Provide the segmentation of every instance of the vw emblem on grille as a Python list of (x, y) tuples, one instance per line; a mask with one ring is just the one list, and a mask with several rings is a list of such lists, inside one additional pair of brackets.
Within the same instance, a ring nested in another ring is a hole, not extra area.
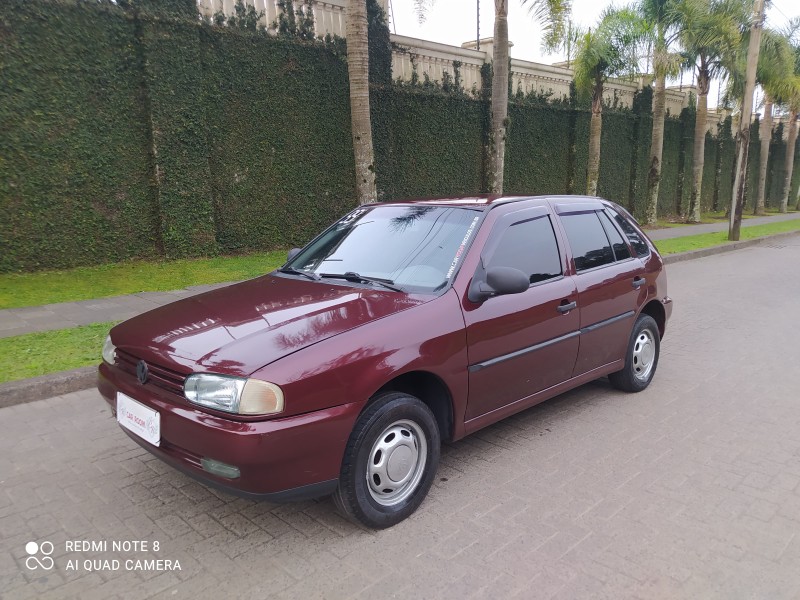
[(137, 364), (136, 372), (139, 382), (144, 385), (147, 381), (149, 376), (149, 370), (147, 365), (144, 360), (140, 360)]

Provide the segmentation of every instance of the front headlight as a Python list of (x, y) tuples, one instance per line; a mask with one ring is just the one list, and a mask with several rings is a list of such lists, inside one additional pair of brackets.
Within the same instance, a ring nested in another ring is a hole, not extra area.
[(102, 357), (105, 362), (112, 365), (115, 364), (116, 354), (116, 348), (111, 341), (110, 335), (108, 335), (104, 343), (102, 351)]
[(262, 415), (278, 413), (282, 411), (284, 406), (284, 399), (282, 391), (279, 386), (261, 380), (210, 374), (194, 374), (187, 377), (184, 386), (185, 397), (191, 402), (205, 407), (232, 413), (246, 415)]

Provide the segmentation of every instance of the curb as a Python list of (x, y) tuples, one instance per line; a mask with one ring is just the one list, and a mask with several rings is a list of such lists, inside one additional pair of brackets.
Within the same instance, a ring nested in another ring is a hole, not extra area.
[(729, 252), (736, 250), (761, 244), (765, 241), (772, 241), (779, 240), (800, 234), (800, 230), (794, 230), (760, 237), (742, 241), (732, 242), (717, 246), (667, 255), (663, 257), (665, 265), (671, 264)]
[(90, 366), (77, 369), (39, 376), (34, 378), (19, 380), (0, 384), (0, 409), (11, 406), (45, 399), (51, 397), (94, 387), (97, 380), (97, 366)]
[[(97, 365), (78, 369), (0, 384), (0, 408), (41, 400), (54, 396), (87, 389), (94, 387), (97, 379)], [(729, 252), (736, 250), (761, 244), (765, 241), (775, 241), (794, 236), (800, 234), (800, 230), (796, 230), (712, 247), (664, 256), (664, 264), (671, 264)]]

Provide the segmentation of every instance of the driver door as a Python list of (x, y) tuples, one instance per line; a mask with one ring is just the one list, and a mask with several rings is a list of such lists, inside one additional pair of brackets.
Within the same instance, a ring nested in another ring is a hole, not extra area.
[(566, 257), (559, 247), (548, 208), (540, 206), (516, 211), (499, 219), (484, 248), (481, 259), (485, 269), (501, 266), (519, 269), (530, 276), (530, 286), (525, 292), (492, 297), (477, 305), (465, 298), (463, 306), (466, 325), (469, 360), (469, 391), (466, 420), (470, 420), (532, 395), (571, 378), (579, 347), (579, 310), (568, 306), (577, 299), (577, 289), (572, 277), (564, 276)]

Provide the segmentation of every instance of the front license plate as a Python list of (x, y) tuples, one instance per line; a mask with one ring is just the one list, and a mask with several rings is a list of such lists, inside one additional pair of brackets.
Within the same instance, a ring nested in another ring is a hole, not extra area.
[(156, 446), (160, 446), (160, 413), (138, 402), (125, 394), (117, 392), (117, 420), (121, 426), (129, 430), (148, 442)]

